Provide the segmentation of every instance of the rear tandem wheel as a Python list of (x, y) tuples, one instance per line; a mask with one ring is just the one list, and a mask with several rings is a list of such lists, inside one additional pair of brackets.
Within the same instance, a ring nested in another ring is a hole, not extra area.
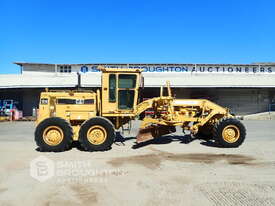
[(113, 125), (109, 120), (102, 117), (96, 117), (88, 120), (84, 122), (80, 129), (79, 134), (79, 141), (81, 146), (87, 151), (105, 151), (110, 149), (112, 144), (113, 144), (115, 137), (115, 131)]

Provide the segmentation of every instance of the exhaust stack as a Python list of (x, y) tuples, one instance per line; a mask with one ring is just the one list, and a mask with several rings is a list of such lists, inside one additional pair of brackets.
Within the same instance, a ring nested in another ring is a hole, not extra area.
[(77, 90), (80, 90), (81, 88), (81, 75), (78, 71), (77, 73), (77, 85), (76, 86)]

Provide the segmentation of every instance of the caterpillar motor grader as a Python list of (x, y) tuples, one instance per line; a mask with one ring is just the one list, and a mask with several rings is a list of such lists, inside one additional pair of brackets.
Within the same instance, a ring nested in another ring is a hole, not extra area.
[(41, 93), (38, 117), (36, 122), (37, 126), (35, 132), (35, 140), (41, 151), (63, 151), (69, 148), (73, 141), (78, 141), (83, 149), (90, 151), (101, 151), (108, 150), (115, 140), (115, 130), (117, 130), (136, 118), (142, 116), (148, 108), (155, 112), (150, 116), (144, 117), (141, 123), (141, 127), (137, 137), (137, 143), (147, 141), (176, 131), (175, 127), (180, 126), (184, 131), (189, 130), (194, 135), (211, 138), (223, 147), (237, 147), (243, 143), (246, 135), (246, 130), (242, 123), (231, 115), (228, 109), (220, 106), (206, 99), (175, 99), (172, 95), (169, 82), (167, 82), (167, 95), (163, 96), (163, 87), (161, 87), (160, 96), (141, 102), (139, 97), (142, 92), (143, 84), (142, 70), (126, 68), (116, 69), (100, 67), (102, 74), (102, 87), (95, 92), (86, 90), (64, 91), (46, 91)]

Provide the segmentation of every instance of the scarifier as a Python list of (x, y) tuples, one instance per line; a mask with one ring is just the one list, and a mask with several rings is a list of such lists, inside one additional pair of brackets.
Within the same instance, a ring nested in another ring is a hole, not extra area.
[(63, 151), (69, 148), (73, 141), (78, 141), (85, 150), (92, 151), (104, 151), (110, 149), (115, 139), (115, 131), (127, 124), (138, 116), (142, 118), (144, 113), (148, 108), (155, 112), (151, 115), (143, 118), (137, 138), (137, 143), (147, 141), (176, 131), (176, 126), (180, 126), (184, 131), (188, 130), (195, 136), (211, 139), (217, 142), (220, 146), (227, 147), (237, 147), (241, 145), (245, 139), (246, 133), (244, 125), (231, 114), (228, 109), (220, 106), (206, 99), (175, 99), (172, 94), (169, 81), (167, 81), (167, 96), (164, 96), (163, 87), (160, 90), (160, 96), (145, 101), (141, 101), (140, 95), (143, 89), (143, 83), (142, 70), (126, 68), (116, 69), (99, 67), (102, 73), (102, 89), (95, 92), (86, 90), (65, 91), (50, 91), (42, 92), (40, 97), (39, 114), (37, 120), (37, 126), (35, 132), (35, 140), (41, 151)]

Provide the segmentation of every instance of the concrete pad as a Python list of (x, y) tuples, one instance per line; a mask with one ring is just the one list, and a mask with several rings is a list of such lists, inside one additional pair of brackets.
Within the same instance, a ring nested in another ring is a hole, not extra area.
[(235, 205), (275, 205), (275, 155), (274, 151), (275, 145), (275, 121), (254, 121), (243, 121), (247, 129), (247, 137), (244, 143), (238, 148), (220, 148), (202, 140), (193, 140), (183, 135), (179, 129), (174, 135), (168, 135), (142, 147), (134, 149), (132, 147), (135, 143), (134, 137), (138, 130), (139, 122), (134, 122), (132, 132), (124, 135), (123, 141), (115, 143), (110, 151), (102, 152), (86, 152), (73, 148), (69, 151), (58, 153), (44, 153), (37, 151), (33, 135), (35, 127), (33, 122), (11, 122), (0, 123), (0, 205), (121, 205), (203, 205), (220, 205), (224, 206)]

